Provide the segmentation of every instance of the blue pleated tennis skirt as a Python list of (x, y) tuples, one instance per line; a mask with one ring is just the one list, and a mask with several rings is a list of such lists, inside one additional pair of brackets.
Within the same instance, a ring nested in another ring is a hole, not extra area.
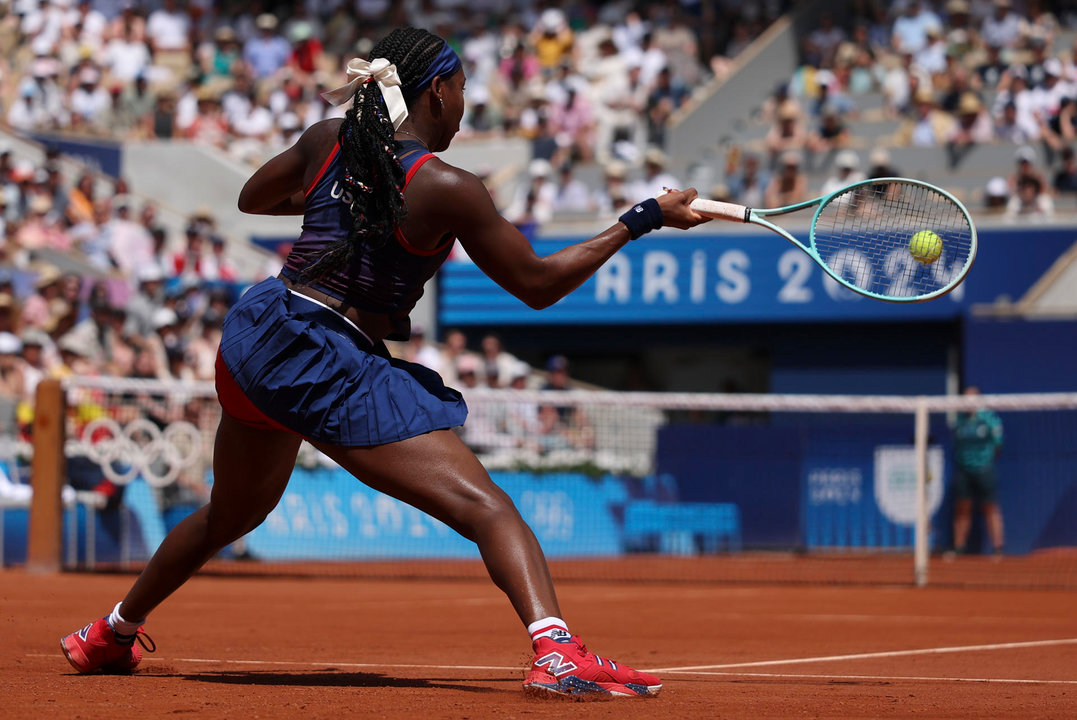
[(229, 312), (224, 322), (217, 367), (217, 390), (224, 411), (248, 425), (286, 429), (310, 440), (338, 446), (357, 447), (376, 446), (463, 424), (468, 412), (461, 393), (444, 385), (439, 374), (421, 365), (390, 357), (383, 343), (374, 345), (343, 316), (287, 289), (279, 278), (269, 278), (252, 287)]

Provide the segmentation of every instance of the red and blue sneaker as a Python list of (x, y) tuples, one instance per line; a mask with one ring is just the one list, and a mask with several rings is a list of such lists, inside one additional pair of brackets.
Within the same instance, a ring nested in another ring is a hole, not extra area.
[(662, 689), (659, 678), (589, 652), (578, 636), (570, 636), (566, 632), (557, 637), (541, 637), (534, 641), (535, 656), (524, 682), (525, 691), (536, 696), (550, 693), (569, 696), (653, 697)]
[(100, 672), (108, 674), (119, 674), (130, 673), (142, 661), (142, 648), (149, 652), (155, 652), (156, 646), (141, 626), (134, 635), (127, 637), (118, 636), (107, 622), (107, 618), (102, 618), (61, 639), (61, 647), (70, 664), (80, 673), (89, 673)]

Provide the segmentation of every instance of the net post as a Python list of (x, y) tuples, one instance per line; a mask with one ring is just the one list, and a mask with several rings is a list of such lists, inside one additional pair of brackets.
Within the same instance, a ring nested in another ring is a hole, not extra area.
[(62, 490), (65, 473), (64, 434), (64, 394), (61, 382), (56, 379), (45, 379), (39, 383), (36, 392), (33, 432), (34, 450), (32, 464), (32, 476), (33, 490), (28, 530), (27, 571), (50, 574), (61, 570), (63, 517)]
[(927, 453), (929, 422), (927, 399), (919, 396), (916, 400), (914, 430), (916, 498), (915, 502), (914, 559), (914, 577), (917, 588), (927, 586), (928, 578), (929, 544), (929, 523), (927, 495)]

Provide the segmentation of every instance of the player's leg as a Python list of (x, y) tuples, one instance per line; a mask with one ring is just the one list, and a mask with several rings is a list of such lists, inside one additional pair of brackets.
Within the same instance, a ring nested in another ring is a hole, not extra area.
[(144, 618), (221, 549), (257, 527), (274, 508), (282, 495), (293, 470), (301, 441), (298, 436), (284, 431), (255, 428), (243, 424), (223, 413), (215, 441), (213, 462), (214, 480), (209, 503), (184, 519), (166, 537), (121, 604), (120, 613), (124, 618)]
[(963, 498), (955, 500), (954, 509), (954, 516), (953, 541), (954, 549), (959, 552), (965, 552), (971, 526), (972, 506), (972, 500), (968, 498)]
[(472, 452), (452, 430), (440, 430), (398, 442), (367, 448), (343, 448), (315, 443), (318, 448), (365, 484), (378, 491), (407, 503), (445, 523), (458, 533), (476, 543), (492, 579), (507, 596), (525, 625), (549, 616), (560, 616), (560, 610), (544, 554), (536, 538), (504, 491), (494, 483)]
[(984, 515), (993, 551), (997, 553), (1002, 553), (1004, 546), (1004, 528), (1002, 515), (999, 507), (996, 502), (984, 502), (982, 510)]
[(135, 643), (141, 624), (149, 613), (178, 588), (218, 551), (260, 524), (277, 503), (288, 482), (301, 440), (296, 436), (282, 431), (257, 429), (242, 424), (225, 414), (217, 431), (214, 455), (214, 481), (210, 502), (177, 524), (161, 544), (125, 598), (110, 614), (63, 638), (61, 644), (65, 656), (79, 672), (129, 672), (141, 661), (141, 651)]
[(504, 591), (532, 637), (536, 655), (523, 685), (531, 692), (641, 696), (657, 694), (661, 687), (660, 679), (590, 653), (578, 638), (569, 633), (563, 621), (546, 560), (538, 541), (505, 492), (495, 484), (474, 455), (453, 431), (439, 430), (398, 442), (370, 448), (318, 447), (365, 484), (429, 514), (476, 543), (493, 582)]
[(983, 471), (978, 479), (978, 490), (981, 498), (983, 518), (992, 544), (992, 550), (996, 553), (1002, 553), (1004, 545), (1004, 534), (1002, 514), (996, 499), (996, 477), (994, 468), (990, 467)]
[(953, 514), (953, 546), (956, 552), (965, 552), (969, 533), (971, 528), (972, 506), (971, 489), (970, 485), (971, 479), (965, 470), (957, 468), (954, 475), (953, 488), (955, 500)]

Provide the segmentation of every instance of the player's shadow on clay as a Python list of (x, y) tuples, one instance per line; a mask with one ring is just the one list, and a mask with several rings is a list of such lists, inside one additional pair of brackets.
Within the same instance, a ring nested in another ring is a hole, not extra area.
[[(237, 672), (222, 671), (216, 672), (187, 673), (182, 675), (186, 680), (214, 683), (244, 685), (334, 687), (399, 688), (418, 688), (456, 690), (479, 693), (508, 692), (494, 688), (465, 685), (448, 678), (400, 678), (376, 673), (324, 671), (320, 672)], [(473, 682), (503, 682), (505, 678), (475, 678)]]

